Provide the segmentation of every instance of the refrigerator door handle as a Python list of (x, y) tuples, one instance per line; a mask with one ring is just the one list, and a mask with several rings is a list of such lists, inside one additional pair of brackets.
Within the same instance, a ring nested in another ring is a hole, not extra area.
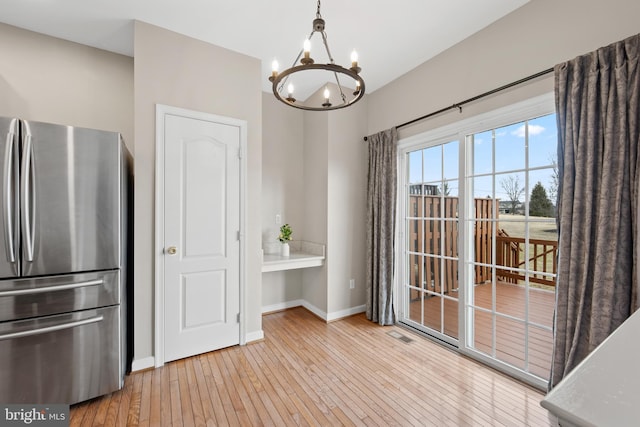
[(14, 241), (15, 229), (14, 230), (15, 219), (14, 215), (15, 211), (14, 203), (15, 199), (14, 188), (14, 155), (15, 135), (14, 130), (15, 122), (12, 122), (9, 132), (7, 134), (6, 141), (4, 162), (3, 193), (4, 206), (3, 215), (3, 221), (5, 232), (5, 240), (7, 259), (10, 263), (16, 263), (16, 246)]
[(24, 289), (5, 291), (0, 291), (0, 297), (17, 296), (41, 293), (74, 289), (92, 286), (103, 285), (105, 281), (101, 280), (96, 280), (60, 285), (44, 286), (44, 287)]
[(31, 336), (41, 334), (68, 329), (93, 323), (101, 322), (105, 318), (101, 315), (87, 319), (81, 320), (45, 327), (29, 330), (18, 332), (9, 333), (0, 335), (0, 341), (3, 340), (13, 339)]
[(35, 205), (35, 189), (33, 186), (33, 152), (30, 130), (27, 127), (23, 148), (23, 158), (21, 172), (21, 193), (22, 197), (21, 202), (22, 219), (21, 223), (22, 227), (22, 234), (25, 242), (26, 254), (26, 260), (33, 263), (34, 253), (34, 231)]

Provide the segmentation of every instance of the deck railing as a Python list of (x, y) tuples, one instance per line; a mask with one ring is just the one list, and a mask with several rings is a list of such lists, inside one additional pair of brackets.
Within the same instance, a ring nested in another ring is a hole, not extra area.
[[(504, 230), (499, 229), (496, 238), (496, 264), (511, 268), (524, 269), (538, 273), (529, 273), (529, 282), (554, 287), (556, 283), (555, 276), (557, 272), (557, 255), (558, 245), (557, 241), (536, 239), (529, 239), (529, 258), (526, 260), (526, 242), (524, 238), (514, 237), (509, 236)], [(525, 280), (524, 274), (510, 270), (498, 269), (496, 273), (499, 279), (508, 283), (518, 283)], [(553, 277), (539, 273), (553, 273)]]
[[(409, 213), (414, 219), (409, 220), (409, 250), (414, 253), (409, 255), (409, 276), (411, 287), (446, 293), (458, 289), (458, 261), (445, 257), (458, 258), (458, 215), (459, 199), (455, 197), (426, 194), (412, 194), (409, 198)], [(557, 271), (557, 241), (529, 239), (529, 259), (525, 261), (525, 238), (510, 237), (504, 230), (498, 229), (496, 233), (496, 265), (517, 269), (526, 269), (537, 273), (529, 273), (529, 281), (535, 283), (548, 286), (555, 286), (555, 278), (542, 273), (551, 273), (555, 275)], [(497, 200), (477, 197), (474, 201), (475, 226), (474, 235), (474, 251), (476, 265), (474, 269), (474, 283), (483, 283), (492, 280), (493, 228), (495, 223), (489, 220), (494, 217), (493, 210)], [(499, 280), (509, 283), (518, 283), (525, 280), (525, 276), (515, 271), (497, 268), (496, 272)], [(412, 298), (418, 297), (418, 291), (412, 291)]]

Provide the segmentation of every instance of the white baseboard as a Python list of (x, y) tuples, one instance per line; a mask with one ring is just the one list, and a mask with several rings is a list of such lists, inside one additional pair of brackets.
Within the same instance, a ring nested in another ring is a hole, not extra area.
[(262, 314), (273, 312), (281, 311), (287, 309), (300, 306), (303, 306), (304, 300), (294, 300), (281, 303), (265, 306), (263, 306), (261, 310)]
[(260, 331), (255, 331), (247, 333), (245, 339), (246, 339), (246, 343), (249, 343), (255, 341), (259, 341), (264, 339), (264, 334), (263, 330), (258, 330)]
[(290, 308), (301, 306), (308, 310), (320, 318), (328, 322), (351, 316), (352, 315), (361, 313), (366, 311), (366, 306), (364, 305), (354, 307), (330, 313), (327, 313), (303, 299), (299, 300), (295, 300), (277, 304), (262, 307), (262, 314), (284, 310)]
[(362, 306), (352, 307), (347, 309), (329, 313), (326, 320), (330, 322), (336, 320), (358, 314), (366, 311), (366, 305), (360, 305)]
[(303, 300), (303, 304), (302, 305), (303, 307), (322, 319), (326, 321), (327, 321), (327, 313), (321, 310), (308, 302)]
[(134, 360), (133, 359), (132, 366), (132, 372), (143, 370), (156, 367), (155, 366), (155, 360), (153, 356), (148, 357)]
[[(155, 358), (152, 356), (149, 357), (133, 360), (132, 365), (132, 372), (140, 371), (151, 368), (155, 368)], [(264, 333), (261, 329), (260, 331), (256, 331), (247, 333), (246, 338), (246, 343), (257, 341), (264, 339)]]

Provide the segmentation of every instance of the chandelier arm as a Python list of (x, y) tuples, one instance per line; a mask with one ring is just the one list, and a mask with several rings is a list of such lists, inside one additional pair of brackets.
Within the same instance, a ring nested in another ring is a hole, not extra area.
[[(335, 64), (334, 60), (331, 54), (328, 44), (327, 36), (325, 31), (322, 31), (321, 33), (324, 45), (331, 64)], [(343, 103), (346, 103), (346, 97), (343, 91), (343, 89), (339, 79), (338, 73), (334, 71), (334, 75), (336, 80), (336, 83), (339, 89), (340, 95), (342, 99)]]
[(341, 85), (338, 73), (335, 71), (333, 71), (333, 73), (335, 77), (336, 83), (338, 87), (343, 103), (346, 103), (346, 97), (343, 91), (342, 85)]
[(324, 45), (329, 59), (331, 64), (333, 64), (335, 63), (330, 51), (328, 44), (326, 32), (324, 31), (321, 32), (321, 33)]

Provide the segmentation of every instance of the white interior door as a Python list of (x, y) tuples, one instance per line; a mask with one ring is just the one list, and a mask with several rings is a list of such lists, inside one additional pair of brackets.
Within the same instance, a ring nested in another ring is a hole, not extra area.
[(240, 128), (234, 125), (166, 113), (164, 117), (164, 323), (164, 362), (186, 357), (238, 344), (240, 339)]

